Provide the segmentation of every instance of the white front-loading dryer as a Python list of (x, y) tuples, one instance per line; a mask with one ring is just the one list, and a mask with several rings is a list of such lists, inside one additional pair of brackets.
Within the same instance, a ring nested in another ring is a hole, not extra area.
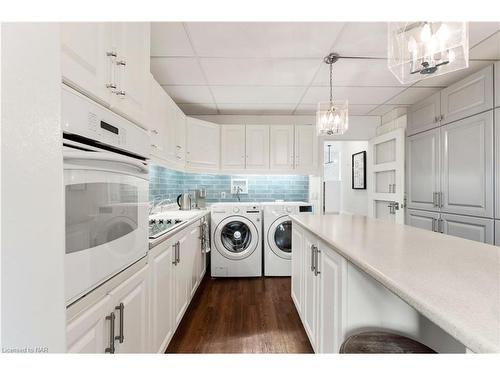
[(302, 202), (274, 202), (270, 203), (263, 203), (264, 213), (264, 276), (291, 276), (292, 238), (292, 222), (289, 215), (304, 212), (312, 212), (312, 205)]
[(211, 277), (258, 277), (262, 275), (262, 210), (260, 205), (249, 203), (224, 203), (212, 205), (211, 210), (212, 230)]

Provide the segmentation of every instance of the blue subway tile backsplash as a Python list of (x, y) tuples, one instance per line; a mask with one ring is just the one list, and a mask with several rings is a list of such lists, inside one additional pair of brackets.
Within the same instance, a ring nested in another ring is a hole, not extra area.
[[(206, 200), (208, 203), (237, 201), (236, 195), (231, 194), (231, 177), (242, 177), (248, 179), (248, 194), (240, 194), (241, 202), (259, 201), (263, 202), (268, 201), (282, 200), (287, 201), (307, 201), (309, 193), (309, 177), (298, 175), (281, 175), (277, 176), (257, 175), (216, 175), (195, 173), (181, 172), (154, 165), (150, 165), (150, 200), (157, 200), (170, 199), (174, 202), (179, 194), (204, 187), (207, 192), (207, 196)], [(221, 198), (221, 192), (225, 192), (225, 198)]]

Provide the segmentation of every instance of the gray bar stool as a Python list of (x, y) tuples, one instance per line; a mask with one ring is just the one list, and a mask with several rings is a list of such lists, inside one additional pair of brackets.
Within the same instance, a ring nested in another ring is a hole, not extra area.
[(339, 353), (350, 353), (361, 354), (365, 353), (372, 354), (395, 353), (407, 353), (429, 354), (436, 353), (435, 351), (425, 345), (407, 337), (392, 333), (377, 331), (367, 331), (348, 337), (341, 346)]

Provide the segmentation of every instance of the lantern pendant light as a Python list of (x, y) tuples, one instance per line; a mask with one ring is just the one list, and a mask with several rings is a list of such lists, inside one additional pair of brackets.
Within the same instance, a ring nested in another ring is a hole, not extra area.
[(402, 84), (409, 84), (428, 77), (440, 75), (468, 67), (469, 46), (468, 41), (468, 24), (464, 22), (395, 22), (388, 25), (388, 68)]
[(333, 84), (332, 80), (333, 76), (333, 65), (339, 58), (338, 54), (331, 53), (324, 58), (324, 62), (329, 65), (330, 71), (330, 100), (327, 102), (319, 102), (318, 105), (316, 115), (317, 136), (327, 135), (328, 136), (344, 134), (348, 128), (348, 100), (333, 100)]

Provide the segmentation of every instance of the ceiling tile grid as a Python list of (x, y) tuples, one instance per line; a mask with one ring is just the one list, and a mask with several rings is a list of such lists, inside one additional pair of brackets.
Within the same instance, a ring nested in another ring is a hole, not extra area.
[(422, 80), (410, 86), (401, 85), (387, 68), (387, 22), (332, 22), (328, 23), (294, 22), (153, 22), (151, 26), (151, 71), (154, 77), (186, 114), (198, 115), (227, 114), (255, 115), (262, 114), (313, 115), (318, 101), (327, 101), (329, 97), (329, 70), (322, 57), (333, 51), (343, 56), (333, 67), (333, 97), (349, 100), (351, 115), (381, 116), (397, 106), (408, 106), (500, 58), (500, 22), (470, 22), (470, 63), (468, 69)]

